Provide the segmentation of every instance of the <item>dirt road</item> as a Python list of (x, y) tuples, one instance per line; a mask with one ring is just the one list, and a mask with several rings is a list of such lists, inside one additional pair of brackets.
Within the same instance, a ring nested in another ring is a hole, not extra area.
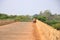
[(17, 23), (8, 24), (10, 25), (0, 26), (0, 40), (35, 40), (35, 36), (34, 38), (33, 31), (32, 22), (15, 22)]
[(10, 24), (2, 26), (0, 26), (0, 40), (60, 40), (60, 35), (59, 31), (58, 31), (55, 29), (54, 29), (48, 25), (38, 20), (37, 21), (36, 23), (28, 22), (17, 22)]

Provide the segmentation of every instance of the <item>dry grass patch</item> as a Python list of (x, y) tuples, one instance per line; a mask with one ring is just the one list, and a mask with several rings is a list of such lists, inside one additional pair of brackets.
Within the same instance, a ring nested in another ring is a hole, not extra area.
[(17, 21), (11, 20), (0, 20), (0, 26), (8, 24), (15, 22)]

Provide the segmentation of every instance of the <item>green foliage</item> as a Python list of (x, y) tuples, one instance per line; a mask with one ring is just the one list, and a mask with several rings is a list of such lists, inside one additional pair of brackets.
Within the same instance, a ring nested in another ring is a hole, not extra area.
[(44, 22), (44, 20), (45, 22), (47, 18), (46, 17), (35, 14), (33, 17), (34, 18), (35, 18)]
[(41, 10), (40, 14), (36, 14), (32, 17), (34, 18), (34, 17), (41, 21), (42, 21), (48, 24), (49, 25), (51, 25), (52, 27), (55, 26), (53, 27), (60, 30), (60, 24), (56, 24), (60, 22), (60, 15), (54, 14), (52, 14), (49, 10), (45, 10), (43, 13)]
[(58, 23), (53, 25), (52, 25), (55, 29), (60, 30), (60, 23)]
[(20, 16), (16, 15), (8, 15), (1, 13), (0, 14), (0, 20), (12, 20), (24, 22), (23, 21), (25, 22), (32, 21), (32, 18), (35, 18), (43, 22), (47, 23), (47, 24), (52, 26), (57, 29), (60, 29), (60, 22), (59, 24), (60, 20), (60, 15), (54, 14), (52, 14), (49, 10), (45, 10), (43, 13), (42, 11), (38, 14), (34, 14), (33, 16), (25, 15), (18, 15)]
[(18, 15), (20, 16), (16, 15), (8, 15), (0, 13), (0, 20), (10, 20), (21, 21), (31, 21), (31, 19), (32, 21), (31, 16), (27, 15), (23, 16), (25, 15)]
[(42, 16), (38, 16), (37, 19), (43, 21), (43, 22), (46, 21), (46, 17)]
[(0, 19), (7, 19), (8, 17), (8, 15), (4, 14), (0, 14)]
[(31, 19), (29, 15), (25, 15), (27, 16), (18, 16), (14, 19), (17, 21), (26, 21), (24, 22), (28, 21), (31, 21)]
[(53, 20), (48, 20), (44, 22), (52, 26), (53, 25), (57, 23), (57, 21)]

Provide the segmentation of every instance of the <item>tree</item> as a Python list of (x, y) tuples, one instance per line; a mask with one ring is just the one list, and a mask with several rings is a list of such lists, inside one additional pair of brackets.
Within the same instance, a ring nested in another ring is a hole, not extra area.
[(51, 16), (52, 16), (51, 12), (49, 10), (45, 10), (43, 14), (43, 16), (44, 16), (49, 20), (51, 20)]
[(0, 19), (7, 19), (8, 17), (8, 15), (4, 14), (0, 14)]

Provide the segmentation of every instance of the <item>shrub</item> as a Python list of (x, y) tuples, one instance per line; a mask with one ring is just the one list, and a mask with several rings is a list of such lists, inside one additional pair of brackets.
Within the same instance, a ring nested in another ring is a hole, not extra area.
[(47, 23), (47, 24), (52, 26), (52, 25), (57, 23), (57, 21), (53, 20), (48, 20), (44, 22)]
[(60, 23), (58, 23), (53, 25), (52, 25), (55, 29), (60, 30)]

